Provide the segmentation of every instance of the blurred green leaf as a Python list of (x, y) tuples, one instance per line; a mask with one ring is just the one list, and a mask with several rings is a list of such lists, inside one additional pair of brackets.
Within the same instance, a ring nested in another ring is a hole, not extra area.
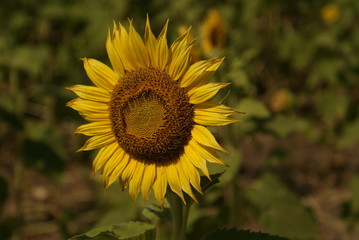
[(344, 148), (349, 148), (359, 143), (359, 119), (355, 121), (348, 123), (345, 125), (342, 133), (339, 137), (338, 143), (338, 147), (343, 149)]
[(291, 239), (318, 239), (319, 236), (315, 221), (312, 215), (301, 204), (297, 197), (288, 189), (273, 175), (269, 174), (265, 174), (250, 187), (247, 190), (246, 195), (252, 204), (256, 205), (260, 210), (260, 215), (259, 219), (261, 224), (271, 233), (287, 237)]
[(331, 58), (327, 59), (320, 59), (314, 63), (313, 69), (314, 70), (308, 73), (308, 78), (307, 83), (308, 87), (313, 89), (314, 88), (324, 84), (332, 87), (336, 87), (340, 85), (339, 76), (339, 72), (345, 67), (345, 63), (342, 59), (336, 58)]
[(216, 230), (205, 237), (204, 238), (203, 240), (217, 240), (221, 239), (230, 240), (241, 240), (239, 239), (248, 240), (290, 240), (288, 239), (283, 237), (275, 236), (265, 233), (259, 232), (252, 232), (248, 230), (240, 230), (232, 228), (233, 229), (222, 229)]
[(355, 176), (350, 182), (350, 183), (349, 187), (352, 195), (351, 201), (350, 199), (350, 204), (353, 216), (354, 215), (358, 215), (359, 217), (359, 176)]
[(303, 132), (308, 126), (306, 121), (302, 119), (287, 115), (279, 114), (278, 114), (274, 116), (274, 118), (269, 121), (265, 124), (266, 128), (274, 133), (280, 137), (286, 137), (293, 133), (298, 132)]
[(348, 100), (347, 96), (336, 89), (331, 90), (330, 88), (330, 90), (326, 90), (319, 92), (316, 96), (316, 104), (317, 110), (320, 114), (324, 122), (331, 126), (340, 121), (344, 118), (346, 113), (348, 104)]
[(45, 45), (35, 46), (26, 45), (22, 46), (18, 46), (18, 47), (14, 49), (14, 56), (11, 62), (11, 66), (18, 69), (23, 70), (32, 74), (37, 75), (43, 70), (48, 59), (50, 55), (50, 51), (48, 47)]
[(245, 112), (246, 113), (245, 115), (241, 115), (241, 117), (245, 119), (253, 117), (254, 118), (268, 118), (270, 115), (270, 113), (267, 107), (260, 101), (255, 99), (249, 98), (244, 98), (246, 99), (241, 99), (240, 102), (236, 108), (236, 109), (240, 109), (240, 110)]
[[(103, 227), (108, 226), (114, 223), (118, 223), (127, 222), (134, 219), (133, 218), (139, 210), (140, 206), (145, 205), (140, 201), (143, 199), (138, 199), (136, 205), (128, 194), (124, 194), (120, 186), (114, 184), (107, 188), (104, 192), (102, 186), (100, 187), (100, 191), (98, 194), (98, 210), (100, 214), (94, 227), (95, 228)], [(100, 178), (97, 174), (96, 179)]]
[[(16, 90), (10, 92), (10, 91), (5, 92), (0, 94), (0, 105), (4, 112), (4, 116), (0, 118), (7, 119), (5, 118), (10, 117), (11, 120), (15, 120), (14, 124), (20, 124), (15, 122), (18, 120), (12, 119), (14, 117), (18, 118), (22, 117), (24, 114), (26, 103), (26, 96), (24, 92), (19, 89), (17, 85), (16, 81), (13, 81), (11, 87)], [(18, 119), (19, 122), (22, 119)], [(13, 116), (8, 116), (11, 115)]]
[(229, 166), (230, 167), (221, 166), (223, 165), (214, 164), (210, 164), (208, 167), (211, 173), (212, 172), (217, 172), (215, 173), (222, 172), (226, 172), (220, 177), (220, 181), (219, 186), (221, 186), (225, 185), (231, 181), (236, 177), (242, 161), (242, 153), (237, 149), (231, 148), (233, 147), (224, 148), (230, 152), (229, 154), (225, 154), (219, 153), (222, 159), (224, 159)]
[(29, 139), (23, 141), (21, 149), (22, 149), (22, 153), (23, 159), (25, 166), (30, 167), (36, 168), (46, 173), (60, 172), (64, 169), (64, 164), (63, 160), (54, 150), (54, 149), (45, 142), (36, 141)]
[(92, 239), (97, 240), (156, 240), (156, 235), (155, 226), (147, 223), (137, 222), (130, 222), (126, 223), (115, 225), (104, 227), (94, 229), (86, 233), (75, 236), (68, 240), (88, 240)]
[(250, 24), (252, 20), (256, 18), (260, 11), (263, 6), (264, 8), (264, 4), (263, 1), (259, 0), (254, 0), (250, 1), (247, 1), (245, 5), (244, 3), (244, 8), (241, 15), (240, 14), (242, 21), (249, 23), (247, 24)]
[(43, 171), (46, 173), (53, 173), (60, 172), (63, 170), (65, 162), (64, 161), (64, 144), (63, 139), (58, 129), (53, 125), (48, 125), (41, 122), (37, 122), (27, 121), (25, 128), (25, 137), (21, 144), (21, 153), (23, 158), (24, 164), (28, 167), (33, 167)]

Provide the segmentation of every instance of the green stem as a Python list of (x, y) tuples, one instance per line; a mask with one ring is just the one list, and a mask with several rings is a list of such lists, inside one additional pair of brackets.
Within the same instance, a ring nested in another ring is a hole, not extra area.
[(192, 201), (188, 203), (186, 203), (188, 204), (184, 206), (182, 213), (182, 224), (181, 231), (183, 234), (183, 239), (187, 239), (186, 238), (187, 222), (189, 214), (191, 203), (192, 205)]
[(173, 234), (172, 237), (173, 240), (186, 240), (186, 233), (187, 221), (189, 213), (191, 202), (186, 205), (184, 205), (181, 198), (176, 194), (171, 191), (169, 191), (167, 195), (167, 198), (170, 205), (170, 209), (172, 217)]

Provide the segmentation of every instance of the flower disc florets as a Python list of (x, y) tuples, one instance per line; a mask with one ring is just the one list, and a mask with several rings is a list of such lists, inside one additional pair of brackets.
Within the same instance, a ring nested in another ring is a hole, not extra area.
[(164, 165), (177, 161), (191, 138), (191, 133), (194, 123), (194, 109), (193, 105), (189, 103), (189, 99), (184, 89), (179, 86), (178, 82), (172, 80), (170, 76), (165, 72), (150, 66), (149, 68), (142, 68), (136, 71), (128, 72), (119, 82), (114, 89), (109, 106), (113, 132), (119, 144), (129, 155), (138, 160), (148, 163), (159, 163)]

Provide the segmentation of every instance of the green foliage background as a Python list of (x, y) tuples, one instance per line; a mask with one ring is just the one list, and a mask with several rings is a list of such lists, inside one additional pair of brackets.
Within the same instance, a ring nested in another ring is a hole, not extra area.
[[(78, 114), (64, 105), (75, 96), (64, 88), (74, 84), (90, 84), (79, 57), (92, 57), (109, 64), (105, 49), (105, 38), (113, 20), (126, 22), (127, 17), (134, 19), (134, 24), (142, 35), (147, 12), (150, 17), (154, 33), (158, 34), (166, 19), (170, 18), (169, 35), (170, 42), (175, 39), (181, 26), (193, 27), (192, 35), (197, 38), (196, 47), (201, 58), (205, 58), (201, 48), (201, 26), (209, 10), (214, 8), (219, 11), (225, 26), (225, 48), (215, 50), (212, 54), (227, 57), (213, 80), (233, 83), (217, 96), (229, 105), (247, 113), (238, 117), (240, 123), (214, 130), (218, 139), (232, 153), (223, 157), (231, 166), (221, 178), (221, 183), (209, 191), (199, 205), (193, 206), (188, 228), (188, 239), (199, 239), (216, 228), (238, 228), (271, 233), (294, 239), (359, 239), (359, 49), (359, 2), (355, 0), (320, 1), (252, 0), (228, 0), (216, 1), (192, 0), (172, 1), (162, 0), (104, 1), (88, 0), (80, 1), (54, 0), (42, 1), (2, 1), (0, 9), (0, 141), (0, 239), (64, 239), (96, 227), (132, 220), (159, 222), (157, 217), (141, 210), (145, 204), (140, 199), (135, 206), (126, 193), (121, 193), (116, 183), (106, 193), (96, 177), (91, 176), (91, 162), (95, 153), (75, 153), (86, 138), (71, 134), (78, 125), (84, 122)], [(328, 19), (323, 12), (328, 6), (335, 10), (338, 16)], [(166, 236), (168, 229), (163, 229), (157, 233)], [(215, 166), (211, 166), (213, 172), (223, 171)]]

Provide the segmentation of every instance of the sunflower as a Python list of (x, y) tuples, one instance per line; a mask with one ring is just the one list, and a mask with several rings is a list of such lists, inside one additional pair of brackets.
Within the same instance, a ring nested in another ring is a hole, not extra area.
[(329, 24), (332, 23), (336, 22), (339, 19), (340, 15), (340, 10), (338, 6), (334, 3), (329, 3), (321, 8), (321, 17), (325, 22)]
[(219, 157), (216, 150), (226, 152), (217, 142), (206, 126), (220, 126), (238, 121), (227, 117), (239, 112), (224, 105), (208, 101), (220, 90), (229, 83), (208, 83), (209, 79), (222, 63), (223, 58), (215, 58), (190, 64), (189, 53), (194, 42), (188, 42), (189, 29), (175, 40), (169, 48), (166, 40), (168, 20), (157, 38), (153, 34), (147, 17), (144, 42), (129, 20), (128, 30), (122, 24), (114, 24), (113, 31), (108, 33), (106, 48), (113, 69), (95, 59), (83, 58), (85, 71), (95, 86), (76, 85), (68, 88), (79, 96), (75, 99), (69, 102), (68, 106), (78, 111), (89, 123), (79, 126), (76, 132), (90, 137), (79, 152), (100, 148), (93, 162), (93, 173), (100, 171), (100, 177), (106, 188), (118, 179), (122, 189), (128, 188), (130, 196), (135, 201), (140, 191), (147, 202), (152, 189), (156, 200), (163, 206), (167, 185), (185, 202), (183, 192), (187, 193), (193, 200), (197, 201), (191, 187), (201, 193), (199, 169), (209, 178), (207, 162), (227, 165)]
[(210, 56), (215, 52), (219, 52), (223, 50), (225, 43), (225, 29), (222, 18), (219, 13), (216, 9), (212, 9), (210, 10), (209, 10), (202, 24), (201, 29), (201, 45), (205, 56)]

